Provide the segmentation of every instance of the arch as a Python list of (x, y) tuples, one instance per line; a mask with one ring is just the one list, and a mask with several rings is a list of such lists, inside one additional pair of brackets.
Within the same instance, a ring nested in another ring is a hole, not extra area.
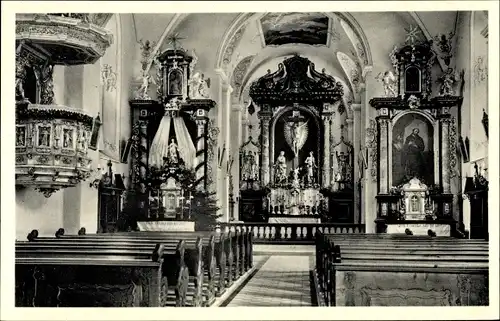
[[(269, 164), (270, 168), (269, 169), (270, 177), (273, 178), (274, 176), (274, 171), (273, 166), (275, 155), (274, 144), (276, 123), (283, 115), (285, 113), (292, 110), (297, 109), (304, 112), (308, 114), (312, 117), (314, 122), (318, 129), (317, 136), (318, 141), (317, 152), (318, 161), (322, 158), (320, 154), (322, 144), (321, 141), (321, 136), (320, 132), (324, 130), (323, 124), (319, 121), (320, 117), (317, 111), (313, 108), (308, 108), (304, 105), (299, 105), (291, 107), (293, 106), (280, 107), (280, 109), (271, 119), (270, 128), (269, 151), (269, 157), (270, 161)], [(318, 182), (320, 177), (318, 175)]]

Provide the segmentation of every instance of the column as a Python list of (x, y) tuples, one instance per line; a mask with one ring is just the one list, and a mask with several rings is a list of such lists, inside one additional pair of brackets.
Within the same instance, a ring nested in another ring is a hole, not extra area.
[(443, 194), (447, 194), (451, 193), (450, 177), (449, 154), (449, 125), (450, 119), (448, 117), (440, 119), (441, 125), (441, 157), (442, 155), (441, 164), (442, 168), (441, 173), (442, 171), (442, 176)]
[[(205, 140), (206, 119), (203, 117), (197, 116), (196, 123), (197, 127), (196, 146), (196, 159), (194, 164), (196, 173), (196, 180), (198, 183), (196, 187), (197, 191), (202, 191), (206, 189), (206, 174), (205, 170), (206, 166)], [(203, 109), (203, 116), (205, 112)], [(200, 115), (200, 112), (196, 113)]]
[(231, 169), (232, 183), (232, 190), (229, 192), (233, 194), (233, 216), (236, 221), (240, 220), (239, 219), (239, 212), (238, 199), (239, 195), (240, 175), (240, 156), (239, 158), (240, 147), (242, 144), (242, 116), (243, 106), (239, 104), (234, 104), (233, 102), (231, 112), (231, 145), (232, 155), (234, 158), (233, 164)]
[(388, 194), (388, 172), (389, 168), (388, 163), (388, 120), (385, 118), (379, 118), (378, 120), (380, 131), (380, 136), (379, 159), (379, 194)]
[(354, 223), (360, 222), (361, 197), (360, 192), (362, 187), (360, 173), (365, 169), (360, 167), (359, 160), (361, 148), (361, 104), (352, 104), (353, 114), (353, 129), (352, 136), (351, 140), (353, 144), (353, 151), (354, 155), (353, 160), (353, 164), (354, 171), (353, 175), (354, 197)]
[(261, 177), (262, 187), (267, 186), (270, 182), (269, 167), (270, 169), (269, 150), (269, 124), (271, 117), (270, 113), (265, 113), (259, 112), (259, 117), (261, 121), (261, 154), (262, 158), (261, 169)]
[(322, 187), (327, 188), (330, 184), (331, 179), (330, 170), (331, 167), (330, 162), (331, 156), (330, 147), (331, 143), (330, 139), (331, 133), (331, 128), (330, 124), (331, 120), (331, 114), (329, 113), (322, 116), (322, 118), (324, 125), (324, 138), (323, 155), (323, 159), (322, 174), (323, 172), (322, 181)]
[(221, 194), (223, 217), (223, 222), (229, 222), (229, 200), (230, 174), (227, 169), (229, 157), (232, 153), (230, 141), (231, 123), (230, 124), (231, 101), (231, 94), (233, 90), (230, 84), (224, 83), (222, 87), (222, 104), (221, 108), (222, 114), (222, 122), (220, 127), (222, 134), (223, 143), (226, 149), (224, 156), (222, 160), (222, 167), (220, 171), (222, 175), (221, 186)]

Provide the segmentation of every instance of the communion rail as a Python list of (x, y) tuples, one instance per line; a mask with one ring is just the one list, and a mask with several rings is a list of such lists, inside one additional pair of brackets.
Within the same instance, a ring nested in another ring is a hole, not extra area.
[(361, 234), (365, 233), (365, 224), (342, 223), (260, 223), (245, 222), (247, 223), (220, 223), (220, 229), (225, 232), (230, 231), (253, 231), (253, 243), (287, 243), (314, 244), (317, 229), (323, 233), (332, 234)]

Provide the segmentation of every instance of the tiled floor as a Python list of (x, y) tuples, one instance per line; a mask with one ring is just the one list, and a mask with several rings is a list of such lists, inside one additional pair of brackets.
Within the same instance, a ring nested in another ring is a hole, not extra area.
[(283, 256), (271, 255), (267, 260), (263, 259), (264, 264), (260, 268), (257, 266), (256, 272), (242, 288), (237, 293), (227, 305), (230, 307), (246, 306), (244, 307), (266, 307), (289, 306), (311, 306), (310, 272), (312, 263), (312, 257), (308, 256)]

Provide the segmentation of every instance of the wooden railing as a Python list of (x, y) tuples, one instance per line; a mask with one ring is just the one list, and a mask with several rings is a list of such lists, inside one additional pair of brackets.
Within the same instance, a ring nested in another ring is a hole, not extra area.
[(358, 234), (365, 233), (365, 224), (337, 223), (306, 223), (302, 224), (292, 223), (256, 223), (248, 222), (246, 223), (221, 223), (219, 228), (223, 231), (253, 231), (254, 243), (297, 243), (314, 244), (316, 231), (318, 230), (327, 234)]

